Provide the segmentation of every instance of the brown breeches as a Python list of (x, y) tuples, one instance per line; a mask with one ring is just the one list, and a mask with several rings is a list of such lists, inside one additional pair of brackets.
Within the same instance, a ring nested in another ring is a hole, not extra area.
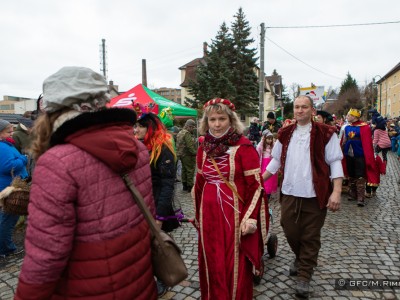
[(309, 281), (312, 276), (314, 267), (317, 266), (318, 255), (321, 244), (320, 240), (321, 232), (321, 228), (323, 227), (327, 211), (326, 209), (320, 209), (316, 198), (304, 198), (285, 195), (282, 195), (281, 200), (281, 223), (288, 242), (296, 257), (298, 264), (298, 276), (299, 280)]

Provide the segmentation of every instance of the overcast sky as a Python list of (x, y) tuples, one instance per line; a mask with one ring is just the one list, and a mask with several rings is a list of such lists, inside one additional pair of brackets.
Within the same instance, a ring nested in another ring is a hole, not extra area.
[[(64, 66), (84, 66), (100, 72), (100, 47), (102, 38), (106, 39), (108, 80), (113, 80), (122, 92), (141, 82), (141, 61), (146, 58), (148, 84), (149, 88), (168, 87), (179, 88), (181, 81), (179, 67), (195, 58), (202, 57), (203, 42), (211, 42), (223, 22), (231, 25), (238, 10), (241, 6), (251, 27), (254, 41), (259, 54), (260, 24), (264, 22), (266, 27), (291, 26), (308, 26), (371, 23), (400, 21), (400, 0), (304, 0), (300, 1), (292, 0), (200, 0), (148, 0), (144, 1), (120, 0), (71, 0), (65, 1), (43, 0), (3, 0), (0, 7), (0, 100), (5, 95), (35, 98), (41, 93), (43, 80)], [(265, 46), (265, 71), (268, 76), (275, 69), (282, 75), (284, 84), (289, 87), (295, 82), (306, 88), (312, 81), (315, 85), (338, 88), (348, 72), (357, 80), (360, 86), (370, 81), (376, 75), (383, 76), (400, 61), (400, 23), (384, 25), (303, 29), (279, 29), (267, 28)]]

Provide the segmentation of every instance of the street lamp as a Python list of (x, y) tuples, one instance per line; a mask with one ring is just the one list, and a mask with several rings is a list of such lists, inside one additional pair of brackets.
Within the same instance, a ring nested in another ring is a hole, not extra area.
[[(379, 86), (380, 86), (379, 99), (379, 113), (382, 114), (381, 105), (382, 105), (381, 100), (382, 100), (381, 97), (381, 91), (382, 83), (380, 83)], [(379, 77), (379, 81), (380, 80), (383, 78), (379, 75), (377, 75), (372, 78), (373, 82), (373, 87), (376, 87), (375, 78), (378, 77)]]

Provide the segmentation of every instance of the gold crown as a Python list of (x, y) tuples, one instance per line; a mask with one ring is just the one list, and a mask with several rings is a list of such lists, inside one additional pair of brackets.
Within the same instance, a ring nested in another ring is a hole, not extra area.
[(361, 116), (361, 111), (356, 109), (350, 108), (349, 112), (347, 113), (355, 117), (360, 118)]

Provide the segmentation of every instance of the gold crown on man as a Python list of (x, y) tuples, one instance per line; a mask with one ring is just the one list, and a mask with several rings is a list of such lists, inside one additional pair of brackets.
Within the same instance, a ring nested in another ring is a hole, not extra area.
[(361, 111), (357, 109), (350, 108), (349, 112), (347, 113), (355, 117), (360, 118), (361, 116)]

